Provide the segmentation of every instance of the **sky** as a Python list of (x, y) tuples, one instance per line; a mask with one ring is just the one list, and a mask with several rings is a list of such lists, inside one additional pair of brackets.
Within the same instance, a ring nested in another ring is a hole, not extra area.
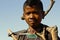
[[(10, 37), (8, 37), (8, 33), (7, 30), (10, 29), (14, 32), (21, 30), (29, 28), (28, 27), (28, 26), (24, 20), (21, 20), (21, 19), (23, 12), (23, 3), (26, 1), (24, 0), (0, 0), (0, 40), (12, 40), (12, 38)], [(58, 36), (60, 36), (60, 30), (59, 32), (60, 28), (60, 7), (59, 9), (60, 5), (59, 2), (60, 4), (60, 0), (55, 0), (55, 3), (53, 7), (49, 13), (42, 21), (42, 23), (48, 25), (48, 26), (52, 26), (57, 25), (58, 29)], [(44, 12), (45, 11), (47, 10), (50, 3), (50, 0), (42, 0), (44, 8)]]

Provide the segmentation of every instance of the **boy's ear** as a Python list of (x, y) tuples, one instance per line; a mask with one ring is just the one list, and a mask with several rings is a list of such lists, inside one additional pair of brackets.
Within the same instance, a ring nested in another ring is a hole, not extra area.
[(24, 20), (24, 17), (22, 15), (21, 19)]
[(26, 19), (24, 17), (24, 12), (23, 15), (21, 18), (22, 20)]
[(42, 13), (42, 17), (44, 20), (45, 15), (45, 11), (43, 11)]

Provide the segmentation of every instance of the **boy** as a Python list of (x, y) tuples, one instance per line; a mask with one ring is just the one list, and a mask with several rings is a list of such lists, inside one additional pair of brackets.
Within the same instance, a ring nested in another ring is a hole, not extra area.
[[(43, 9), (43, 5), (41, 1), (39, 0), (26, 0), (23, 7), (23, 13), (24, 11), (22, 19), (26, 21), (26, 22), (29, 26), (30, 27), (26, 30), (19, 31), (12, 34), (15, 36), (17, 40), (58, 40), (58, 38), (57, 27), (50, 27), (41, 23), (42, 19), (45, 17), (45, 13)], [(15, 40), (14, 37), (13, 39)], [(10, 34), (10, 36), (11, 36), (11, 35)]]

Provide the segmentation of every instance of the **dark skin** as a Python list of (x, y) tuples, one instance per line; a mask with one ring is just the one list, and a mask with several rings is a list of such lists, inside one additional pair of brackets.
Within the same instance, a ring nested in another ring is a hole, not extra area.
[[(29, 26), (29, 28), (31, 32), (29, 33), (33, 33), (36, 32), (37, 28), (38, 27), (39, 27), (39, 23), (40, 24), (42, 20), (44, 15), (43, 14), (44, 12), (39, 9), (38, 9), (33, 6), (32, 7), (30, 6), (26, 6), (24, 9), (24, 15), (23, 13), (24, 19), (27, 23)], [(32, 31), (33, 29), (34, 31), (34, 32)], [(41, 28), (39, 28), (39, 29), (40, 29)], [(34, 29), (35, 29), (36, 30), (34, 30)]]

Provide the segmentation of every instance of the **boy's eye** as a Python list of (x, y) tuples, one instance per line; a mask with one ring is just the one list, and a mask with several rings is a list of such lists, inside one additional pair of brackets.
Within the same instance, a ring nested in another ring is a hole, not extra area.
[(39, 12), (34, 11), (33, 14), (39, 14)]
[(33, 13), (37, 14), (39, 12), (34, 11)]
[(27, 12), (29, 13), (25, 13), (28, 15), (32, 12)]
[(34, 11), (32, 12), (27, 12), (26, 15), (28, 15), (32, 13), (33, 14), (40, 14), (38, 12)]

